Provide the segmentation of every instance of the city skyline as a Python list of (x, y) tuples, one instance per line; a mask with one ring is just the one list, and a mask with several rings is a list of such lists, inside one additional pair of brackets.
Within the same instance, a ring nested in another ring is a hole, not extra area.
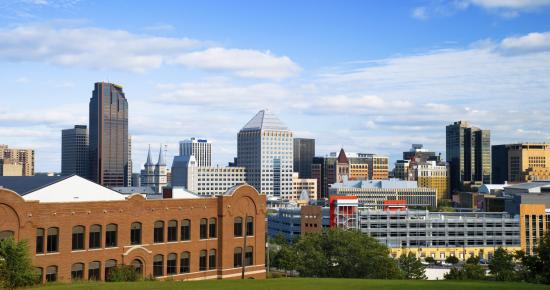
[[(343, 149), (350, 152), (369, 152), (388, 155), (392, 165), (411, 144), (420, 143), (445, 156), (445, 126), (459, 120), (469, 120), (473, 125), (491, 130), (491, 143), (548, 142), (550, 133), (546, 128), (549, 122), (547, 96), (550, 86), (550, 28), (548, 3), (490, 6), (486, 1), (364, 3), (354, 2), (340, 6), (311, 2), (293, 3), (289, 2), (265, 3), (241, 2), (237, 5), (204, 3), (187, 4), (168, 2), (160, 8), (147, 3), (142, 10), (165, 16), (161, 19), (128, 10), (124, 21), (111, 16), (122, 8), (120, 3), (101, 4), (82, 1), (8, 1), (1, 9), (4, 15), (0, 19), (0, 47), (1, 79), (0, 137), (10, 147), (36, 149), (36, 172), (61, 171), (61, 130), (87, 123), (87, 104), (93, 82), (105, 80), (122, 85), (130, 103), (129, 132), (132, 138), (134, 172), (138, 172), (145, 160), (148, 145), (167, 144), (169, 163), (177, 152), (179, 141), (196, 135), (212, 140), (213, 164), (226, 165), (237, 153), (237, 133), (250, 116), (259, 110), (269, 107), (299, 137), (316, 139), (316, 156)], [(289, 27), (295, 27), (295, 35), (287, 34)], [(120, 53), (112, 53), (111, 47), (119, 48)], [(313, 7), (316, 13), (306, 13)]]

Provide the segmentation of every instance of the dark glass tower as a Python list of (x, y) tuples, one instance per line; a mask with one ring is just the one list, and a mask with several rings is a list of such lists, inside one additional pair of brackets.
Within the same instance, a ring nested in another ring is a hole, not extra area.
[(131, 177), (128, 175), (129, 159), (128, 148), (129, 150), (128, 137), (128, 104), (121, 86), (109, 83), (99, 82), (94, 84), (94, 89), (89, 108), (89, 126), (90, 130), (89, 139), (90, 179), (104, 186), (113, 187), (128, 186)]
[(294, 147), (293, 151), (294, 171), (299, 173), (300, 178), (311, 178), (312, 174), (311, 173), (312, 162), (315, 154), (315, 139), (298, 138), (294, 138)]
[(86, 125), (75, 125), (74, 128), (62, 130), (62, 164), (61, 173), (65, 176), (75, 174), (85, 178), (89, 178), (89, 161), (88, 154), (89, 148), (88, 133)]

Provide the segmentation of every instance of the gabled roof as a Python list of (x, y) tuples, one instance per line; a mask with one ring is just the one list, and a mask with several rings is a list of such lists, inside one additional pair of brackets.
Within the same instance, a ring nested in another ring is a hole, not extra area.
[(338, 163), (342, 163), (347, 164), (349, 163), (349, 161), (347, 157), (343, 148), (341, 148), (341, 149), (338, 156), (337, 161), (338, 159)]
[(28, 193), (57, 182), (64, 179), (68, 178), (70, 176), (0, 176), (0, 187), (6, 188), (11, 190), (22, 196), (26, 195)]
[(283, 123), (282, 123), (280, 119), (268, 110), (265, 109), (258, 112), (240, 131), (263, 130), (278, 130), (289, 131), (288, 127)]

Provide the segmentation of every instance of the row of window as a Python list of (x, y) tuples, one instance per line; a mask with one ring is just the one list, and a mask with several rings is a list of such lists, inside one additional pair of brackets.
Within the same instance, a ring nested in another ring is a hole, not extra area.
[[(39, 254), (46, 252), (50, 253), (59, 251), (59, 228), (55, 227), (51, 227), (46, 230), (43, 228), (36, 229), (36, 253)], [(165, 235), (165, 221), (158, 221), (154, 222), (153, 237), (153, 243), (175, 242), (178, 241), (178, 221), (172, 220), (167, 223), (166, 238)], [(217, 221), (215, 217), (209, 219), (204, 218), (200, 220), (199, 231), (199, 239), (217, 238)], [(86, 232), (85, 226), (73, 226), (72, 233), (72, 251), (85, 250)], [(89, 227), (88, 238), (88, 249), (102, 248), (102, 237), (103, 231), (101, 225), (93, 225)], [(118, 244), (118, 225), (114, 224), (107, 224), (105, 232), (104, 247), (116, 247)], [(130, 245), (138, 245), (142, 243), (142, 224), (139, 222), (133, 222), (130, 228)], [(180, 222), (179, 233), (179, 240), (186, 241), (191, 240), (191, 222), (188, 218)], [(243, 237), (243, 217), (236, 217), (234, 220), (234, 237)], [(245, 230), (247, 236), (254, 236), (254, 224), (253, 217), (246, 217), (246, 225)]]

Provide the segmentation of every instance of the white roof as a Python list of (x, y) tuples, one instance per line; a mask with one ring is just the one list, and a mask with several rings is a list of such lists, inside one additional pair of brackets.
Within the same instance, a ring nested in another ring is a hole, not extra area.
[(106, 187), (100, 185), (79, 176), (74, 175), (31, 192), (22, 196), (26, 200), (37, 200), (41, 202), (72, 202), (95, 201), (105, 201), (124, 200), (126, 196)]
[(282, 124), (281, 120), (268, 110), (265, 109), (258, 112), (242, 129), (243, 131), (254, 130), (276, 130), (289, 131), (288, 127), (283, 123)]
[(184, 187), (178, 187), (180, 186), (176, 187), (173, 187), (172, 190), (172, 198), (175, 199), (194, 199), (199, 198), (201, 197), (191, 192), (187, 191)]

